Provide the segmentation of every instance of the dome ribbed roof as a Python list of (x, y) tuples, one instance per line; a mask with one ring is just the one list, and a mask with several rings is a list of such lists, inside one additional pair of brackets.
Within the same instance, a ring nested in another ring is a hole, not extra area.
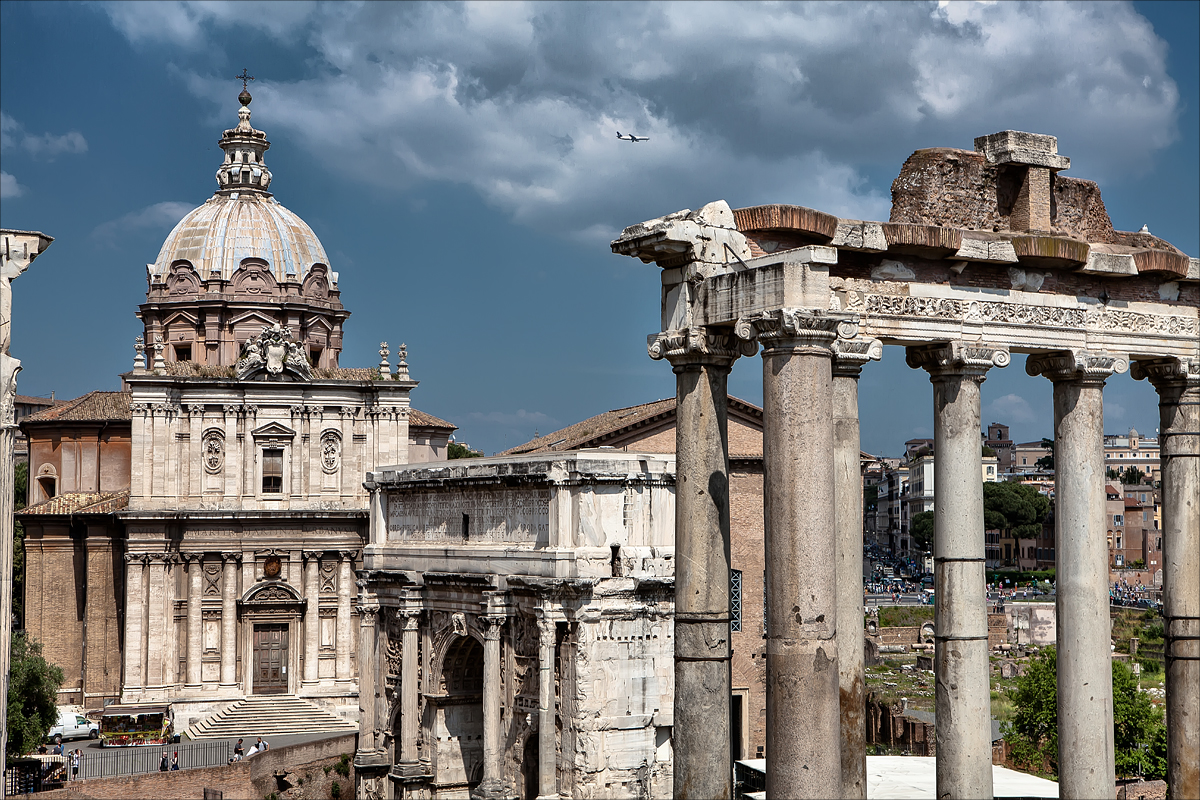
[(222, 278), (229, 279), (245, 258), (254, 257), (267, 261), (276, 280), (302, 279), (312, 265), (318, 263), (329, 266), (328, 258), (317, 236), (305, 222), (270, 196), (254, 193), (219, 193), (186, 215), (167, 236), (153, 267), (154, 274), (165, 274), (173, 261), (184, 259), (194, 266), (202, 279), (208, 278), (211, 272), (220, 271)]

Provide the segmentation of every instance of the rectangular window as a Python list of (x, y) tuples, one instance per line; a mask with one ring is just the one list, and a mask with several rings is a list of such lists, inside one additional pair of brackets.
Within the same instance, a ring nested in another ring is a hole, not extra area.
[(174, 348), (176, 362), (182, 362), (191, 361), (191, 346), (190, 345), (175, 345)]
[(730, 569), (730, 606), (731, 632), (740, 632), (742, 628), (742, 571)]
[(1123, 515), (1119, 514), (1113, 515), (1114, 525), (1119, 526), (1123, 526)]
[(264, 449), (262, 467), (262, 493), (282, 493), (283, 481), (283, 449)]

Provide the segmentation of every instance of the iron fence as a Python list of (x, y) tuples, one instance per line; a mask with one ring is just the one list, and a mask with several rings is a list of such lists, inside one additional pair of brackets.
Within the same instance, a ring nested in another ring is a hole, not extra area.
[(62, 756), (51, 756), (38, 759), (22, 759), (23, 763), (5, 771), (4, 791), (6, 797), (33, 793), (62, 786), (63, 781), (86, 779), (120, 777), (160, 771), (164, 752), (167, 757), (168, 770), (177, 753), (179, 770), (219, 766), (227, 764), (232, 756), (233, 743), (223, 739), (161, 746), (113, 747), (101, 749), (79, 747), (79, 765), (77, 773), (73, 768), (74, 748), (68, 742)]

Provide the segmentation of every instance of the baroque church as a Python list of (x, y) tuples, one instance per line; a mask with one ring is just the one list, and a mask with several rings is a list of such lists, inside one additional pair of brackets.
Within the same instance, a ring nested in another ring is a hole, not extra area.
[(250, 123), (250, 93), (242, 88), (237, 126), (223, 132), (216, 193), (177, 224), (146, 271), (147, 297), (136, 313), (144, 325), (132, 371), (122, 375), (122, 391), (95, 392), (29, 416), (21, 424), (29, 440), (29, 506), (18, 515), (26, 530), (26, 628), (66, 675), (59, 701), (95, 708), (112, 703), (171, 703), (178, 732), (235, 700), (257, 695), (293, 695), (352, 722), (359, 719), (356, 580), (368, 531), (368, 499), (362, 477), (376, 466), (443, 460), (453, 425), (410, 407), (411, 380), (402, 344), (394, 368), (385, 342), (378, 367), (344, 368), (339, 365), (347, 311), (340, 301), (339, 278), (311, 227), (275, 199), (264, 156), (271, 143)]

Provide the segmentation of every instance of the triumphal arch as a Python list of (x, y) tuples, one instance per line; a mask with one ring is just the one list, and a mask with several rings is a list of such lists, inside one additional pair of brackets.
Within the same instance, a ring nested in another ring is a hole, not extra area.
[(627, 227), (611, 249), (662, 267), (662, 331), (649, 337), (649, 356), (670, 362), (678, 379), (674, 759), (676, 797), (731, 797), (729, 754), (729, 533), (726, 380), (734, 359), (762, 351), (764, 399), (768, 797), (866, 797), (860, 559), (862, 543), (857, 378), (886, 345), (904, 346), (908, 365), (928, 371), (932, 383), (937, 457), (935, 509), (937, 796), (992, 797), (992, 780), (980, 436), (980, 387), (990, 370), (1008, 366), (1013, 353), (1027, 353), (1026, 370), (1052, 383), (1056, 452), (1058, 715), (1061, 790), (1064, 797), (1112, 797), (1114, 784), (1102, 407), (1105, 379), (1127, 370), (1153, 384), (1160, 398), (1169, 778), (1171, 797), (1200, 797), (1200, 262), (1149, 233), (1114, 231), (1095, 183), (1062, 175), (1069, 165), (1053, 136), (1007, 131), (975, 139), (973, 150), (937, 148), (914, 152), (893, 184), (893, 206), (888, 223), (843, 219), (805, 207), (768, 205), (732, 210), (722, 201)]

